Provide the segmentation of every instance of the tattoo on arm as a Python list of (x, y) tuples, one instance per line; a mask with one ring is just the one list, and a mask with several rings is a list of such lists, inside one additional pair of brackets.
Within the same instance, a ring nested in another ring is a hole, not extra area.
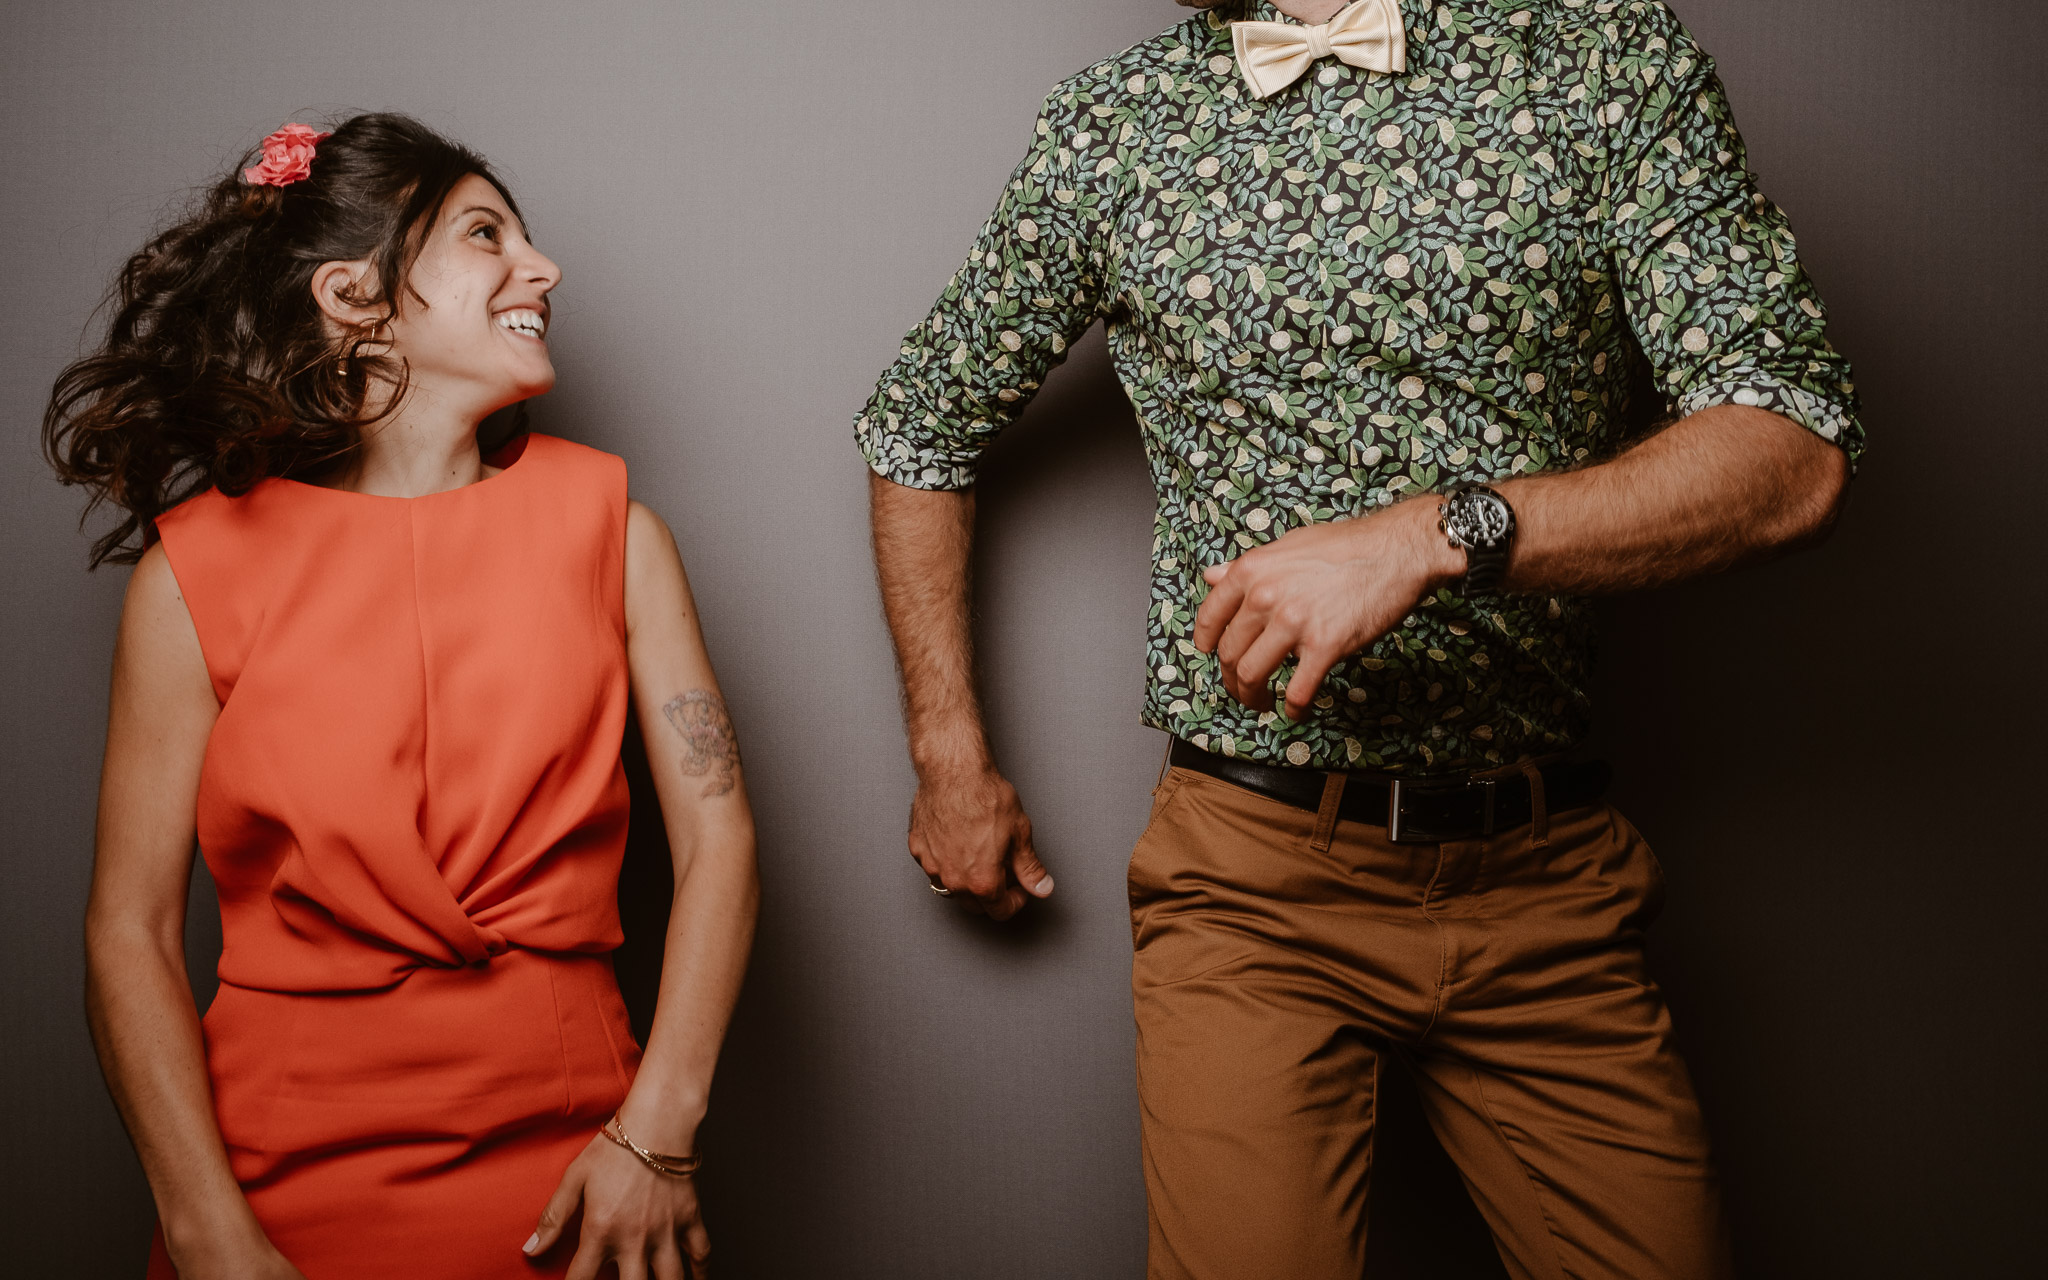
[(725, 795), (735, 787), (740, 760), (735, 734), (724, 704), (717, 695), (707, 690), (693, 690), (676, 696), (663, 706), (663, 714), (683, 740), (683, 753), (680, 763), (681, 771), (688, 776), (709, 776), (703, 796)]

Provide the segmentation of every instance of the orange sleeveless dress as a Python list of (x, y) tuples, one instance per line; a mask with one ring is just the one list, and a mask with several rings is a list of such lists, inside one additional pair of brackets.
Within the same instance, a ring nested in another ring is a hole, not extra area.
[[(608, 955), (622, 941), (615, 894), (629, 811), (620, 753), (628, 700), (624, 613), (625, 468), (620, 459), (552, 437), (531, 435), (497, 474), (464, 488), (413, 499), (371, 496), (272, 479), (235, 498), (208, 491), (161, 517), (158, 531), (192, 616), (221, 711), (207, 748), (198, 797), (198, 843), (219, 890), (224, 939), (219, 993), (203, 1020), (215, 1111), (235, 1174), (271, 1240), (311, 1280), (472, 1280), (561, 1275), (574, 1248), (569, 1239), (536, 1264), (519, 1252), (564, 1170), (622, 1100), (639, 1060)], [(148, 1275), (174, 1276), (158, 1239)]]

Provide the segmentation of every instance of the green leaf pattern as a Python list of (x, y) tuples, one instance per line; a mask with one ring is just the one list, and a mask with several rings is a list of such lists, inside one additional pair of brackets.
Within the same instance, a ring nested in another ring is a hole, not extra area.
[(973, 484), (977, 459), (1094, 320), (1105, 318), (1114, 367), (1137, 412), (1157, 494), (1145, 721), (1216, 751), (1279, 763), (1431, 774), (1484, 767), (1567, 748), (1587, 732), (1592, 631), (1586, 603), (1565, 597), (1431, 595), (1399, 629), (1333, 671), (1305, 722), (1236, 704), (1190, 639), (1203, 570), (1304, 524), (1346, 518), (1449, 484), (1581, 465), (1614, 454), (1648, 418), (1732, 402), (1769, 408), (1859, 456), (1863, 440), (1849, 368), (1825, 340), (1825, 319), (1782, 214), (1757, 191), (1713, 66), (1661, 0), (1406, 3), (1407, 70), (1379, 75), (1326, 59), (1271, 99), (1252, 100), (1231, 60), (1230, 18), (1284, 19), (1257, 0), (1194, 17), (1060, 85), (1045, 102), (1032, 144), (969, 256), (925, 321), (911, 331), (858, 422), (859, 445), (875, 471), (906, 486), (955, 489)]

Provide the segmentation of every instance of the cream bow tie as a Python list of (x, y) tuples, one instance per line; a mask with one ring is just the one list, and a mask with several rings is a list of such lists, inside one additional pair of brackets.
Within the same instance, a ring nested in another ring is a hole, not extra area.
[(1264, 99), (1294, 83), (1317, 59), (1333, 55), (1349, 65), (1380, 72), (1405, 71), (1405, 35), (1397, 0), (1355, 0), (1325, 24), (1307, 27), (1296, 23), (1237, 21), (1231, 25), (1237, 63), (1255, 98)]

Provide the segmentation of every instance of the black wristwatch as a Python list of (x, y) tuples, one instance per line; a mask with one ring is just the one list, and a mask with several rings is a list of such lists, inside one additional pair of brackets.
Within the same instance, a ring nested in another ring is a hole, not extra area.
[(1505, 577), (1516, 524), (1512, 508), (1498, 492), (1482, 484), (1472, 483), (1454, 487), (1439, 505), (1439, 526), (1452, 546), (1466, 551), (1468, 569), (1461, 583), (1461, 594), (1469, 595), (1495, 592)]

